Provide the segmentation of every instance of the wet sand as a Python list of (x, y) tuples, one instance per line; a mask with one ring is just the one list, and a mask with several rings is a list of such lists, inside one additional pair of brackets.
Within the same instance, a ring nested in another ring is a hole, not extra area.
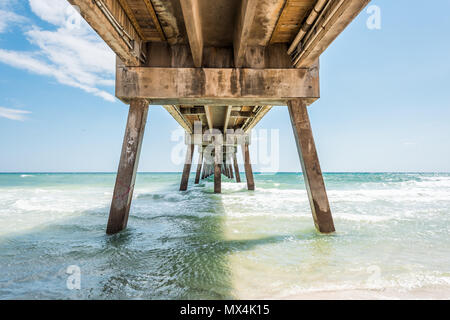
[(410, 290), (389, 289), (377, 290), (351, 290), (333, 291), (309, 292), (283, 297), (286, 300), (446, 300), (450, 299), (450, 287), (443, 287), (441, 288), (422, 288)]

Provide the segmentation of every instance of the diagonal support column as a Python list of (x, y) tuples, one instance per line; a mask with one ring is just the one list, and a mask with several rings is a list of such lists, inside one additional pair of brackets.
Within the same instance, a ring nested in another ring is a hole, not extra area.
[(191, 168), (194, 150), (195, 145), (193, 144), (189, 144), (187, 149), (186, 158), (180, 186), (180, 191), (186, 191), (188, 186), (189, 179)]
[(202, 146), (200, 146), (198, 147), (199, 157), (197, 169), (195, 181), (195, 184), (199, 184), (201, 175), (203, 159), (203, 153)]
[(255, 188), (253, 173), (251, 163), (250, 161), (249, 146), (247, 143), (243, 143), (245, 144), (242, 144), (242, 150), (244, 157), (244, 164), (248, 189), (248, 190), (252, 191), (256, 189)]
[(240, 174), (239, 169), (236, 153), (235, 151), (233, 154), (234, 169), (236, 178), (236, 182), (239, 183), (241, 182)]
[(148, 101), (144, 99), (137, 99), (131, 101), (123, 144), (117, 176), (114, 191), (107, 228), (107, 234), (114, 234), (119, 232), (126, 228), (134, 189), (136, 175), (145, 128), (148, 112)]
[(288, 102), (289, 111), (295, 138), (297, 146), (309, 199), (315, 225), (318, 231), (322, 233), (331, 233), (335, 231), (333, 220), (318, 157), (313, 136), (306, 105), (304, 101), (297, 99)]

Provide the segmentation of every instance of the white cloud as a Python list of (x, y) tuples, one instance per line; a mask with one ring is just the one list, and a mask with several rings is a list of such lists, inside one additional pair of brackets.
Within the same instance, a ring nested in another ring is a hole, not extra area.
[(26, 118), (26, 114), (30, 114), (31, 112), (23, 110), (12, 109), (1, 107), (0, 108), (0, 117), (3, 117), (11, 120), (24, 121)]
[(66, 0), (29, 0), (29, 3), (32, 10), (37, 16), (43, 20), (51, 23), (60, 26), (64, 25), (67, 20), (67, 17), (70, 13), (70, 6)]
[(15, 6), (16, 6), (19, 0), (1, 0), (0, 3), (0, 9), (6, 9), (10, 10)]
[(26, 18), (15, 13), (10, 11), (0, 9), (0, 33), (7, 31), (8, 27), (9, 27), (13, 24), (26, 22)]
[(55, 78), (59, 83), (78, 88), (112, 102), (116, 101), (114, 96), (99, 87), (114, 86), (115, 58), (114, 54), (110, 49), (92, 30), (66, 0), (29, 0), (30, 7), (39, 18), (58, 27), (52, 30), (46, 30), (33, 26), (23, 33), (29, 42), (37, 47), (37, 50), (24, 52), (0, 49), (0, 61), (14, 67), (38, 74)]
[(59, 29), (56, 31), (46, 31), (36, 28), (27, 32), (26, 34), (30, 42), (36, 45), (40, 48), (40, 53), (43, 55), (61, 70), (70, 75), (81, 83), (93, 86), (97, 84), (104, 85), (113, 85), (114, 81), (112, 79), (114, 75), (115, 58), (110, 49), (105, 46), (103, 42), (90, 40), (88, 36), (84, 38), (70, 32), (66, 29)]
[(43, 62), (37, 54), (8, 51), (0, 49), (0, 61), (1, 61), (14, 67), (32, 72), (37, 74), (54, 77), (59, 83), (78, 88), (112, 102), (116, 99), (111, 94), (79, 81), (63, 70), (61, 70), (58, 66), (54, 66)]

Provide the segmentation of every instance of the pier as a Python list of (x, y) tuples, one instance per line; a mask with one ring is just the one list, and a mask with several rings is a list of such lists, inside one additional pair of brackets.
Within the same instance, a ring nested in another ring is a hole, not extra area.
[(251, 131), (273, 106), (284, 106), (288, 108), (315, 226), (320, 233), (333, 233), (335, 229), (307, 110), (320, 96), (319, 76), (320, 72), (319, 57), (338, 36), (365, 7), (371, 0), (67, 0), (78, 8), (83, 17), (116, 54), (116, 97), (129, 106), (129, 112), (107, 229), (107, 234), (114, 234), (126, 228), (131, 204), (149, 106), (162, 105), (186, 132), (186, 158), (180, 185), (180, 192), (188, 189), (194, 151), (198, 147), (199, 155), (194, 184), (214, 175), (214, 192), (221, 193), (222, 175), (240, 182), (241, 178), (236, 156), (237, 152), (242, 152), (248, 191), (256, 190), (249, 149)]

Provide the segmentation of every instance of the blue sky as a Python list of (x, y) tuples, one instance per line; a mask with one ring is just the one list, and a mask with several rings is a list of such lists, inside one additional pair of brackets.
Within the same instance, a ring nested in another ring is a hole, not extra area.
[[(435, 3), (433, 9), (427, 1), (390, 1), (371, 1), (381, 8), (382, 25), (380, 30), (369, 30), (366, 25), (369, 15), (364, 11), (321, 57), (321, 99), (310, 107), (310, 116), (323, 171), (403, 171), (450, 172), (450, 45), (448, 33), (450, 29), (450, 2), (441, 0)], [(75, 171), (116, 171), (119, 158), (128, 108), (114, 97), (114, 55), (83, 22), (80, 29), (72, 29), (66, 23), (73, 15), (65, 6), (65, 0), (1, 0), (0, 8), (0, 172)], [(161, 106), (151, 106), (140, 162), (140, 171), (181, 171), (182, 163), (173, 163), (173, 153), (179, 143), (171, 140), (179, 126)], [(256, 138), (261, 129), (278, 130), (279, 140), (279, 171), (300, 171), (300, 166), (286, 106), (273, 109), (256, 128)], [(255, 163), (254, 170), (259, 171), (263, 165)]]

